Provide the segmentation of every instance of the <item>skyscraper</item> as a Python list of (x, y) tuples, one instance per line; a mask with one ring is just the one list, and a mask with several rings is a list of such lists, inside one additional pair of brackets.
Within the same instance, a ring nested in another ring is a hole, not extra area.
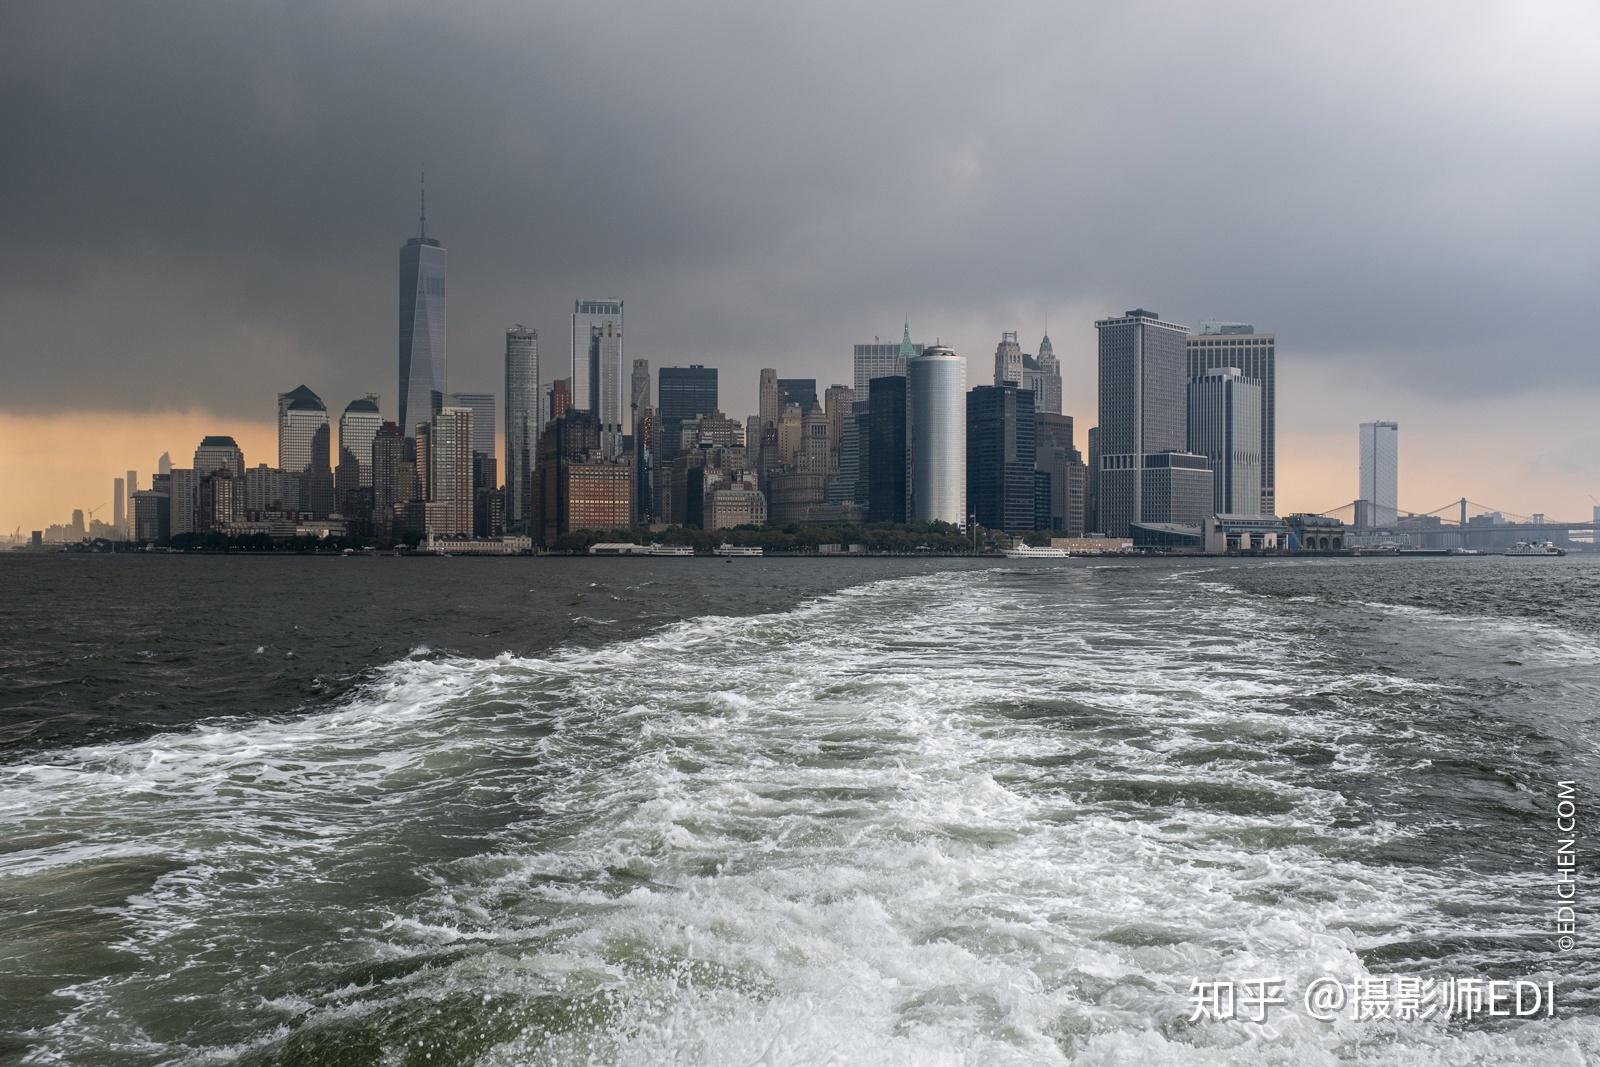
[(370, 488), (373, 484), (372, 455), (373, 442), (384, 421), (380, 413), (377, 394), (368, 394), (349, 403), (341, 416), (339, 426), (339, 465), (354, 464), (358, 472), (358, 488)]
[(1243, 376), (1261, 382), (1260, 452), (1261, 458), (1261, 492), (1260, 515), (1276, 514), (1275, 485), (1275, 333), (1257, 333), (1252, 325), (1244, 323), (1202, 322), (1201, 333), (1187, 339), (1188, 376), (1192, 379), (1215, 367), (1237, 367)]
[(836, 472), (838, 468), (838, 455), (845, 438), (845, 429), (849, 421), (855, 397), (852, 388), (840, 384), (835, 384), (828, 387), (824, 394), (824, 407), (829, 427), (830, 450), (833, 455), (832, 467)]
[(1360, 445), (1359, 500), (1366, 503), (1366, 524), (1357, 519), (1357, 525), (1392, 526), (1398, 518), (1398, 423), (1389, 421), (1374, 421), (1360, 424)]
[(866, 493), (866, 513), (868, 521), (902, 523), (909, 520), (909, 415), (907, 379), (904, 375), (889, 375), (873, 379), (869, 384), (868, 400), (863, 417), (866, 423), (866, 467), (868, 482)]
[[(853, 501), (867, 507), (870, 495), (870, 381), (880, 377), (905, 377), (907, 359), (923, 352), (923, 346), (912, 342), (909, 333), (909, 324), (907, 320), (903, 326), (903, 334), (900, 343), (883, 343), (876, 339), (871, 343), (855, 345), (853, 351), (853, 386), (855, 401), (843, 432), (855, 439), (853, 484), (841, 488), (839, 495), (845, 500)], [(849, 477), (848, 472), (841, 472), (841, 477)]]
[(474, 506), (472, 471), (473, 435), (473, 412), (469, 407), (448, 404), (433, 418), (427, 438), (426, 458), (427, 468), (427, 483), (425, 535), (471, 537), (474, 529)]
[(776, 368), (762, 368), (759, 375), (758, 414), (763, 431), (767, 425), (775, 425), (782, 412), (783, 403), (780, 397)]
[(936, 345), (906, 360), (910, 415), (911, 489), (910, 511), (913, 521), (950, 523), (964, 528), (966, 524), (965, 368), (963, 359), (947, 347)]
[(803, 416), (819, 406), (815, 379), (786, 379), (778, 378), (776, 382), (779, 401), (779, 410), (790, 403), (798, 405)]
[(1256, 515), (1261, 505), (1261, 433), (1262, 385), (1254, 379), (1243, 376), (1236, 367), (1211, 368), (1191, 379), (1188, 389), (1188, 452), (1207, 456), (1213, 475), (1213, 513), (1221, 515)]
[[(1036, 412), (1040, 414), (1061, 415), (1063, 407), (1063, 392), (1060, 365), (1054, 353), (1052, 343), (1047, 332), (1040, 342), (1033, 385)], [(1025, 368), (1025, 379), (1029, 375)], [(1025, 380), (1024, 388), (1030, 384)]]
[(912, 342), (909, 335), (909, 321), (904, 324), (902, 340), (898, 344), (875, 342), (854, 345), (853, 351), (854, 387), (857, 397), (864, 399), (869, 397), (870, 381), (875, 378), (887, 376), (904, 376), (906, 372), (906, 360), (924, 351), (924, 346)]
[(168, 495), (169, 535), (174, 536), (204, 532), (210, 525), (202, 521), (200, 485), (211, 472), (197, 469), (174, 469), (169, 471)]
[(1084, 535), (1087, 489), (1087, 467), (1075, 446), (1073, 417), (1045, 412), (1036, 412), (1036, 469), (1049, 479), (1049, 522), (1043, 528), (1069, 536)]
[(590, 411), (599, 419), (601, 430), (601, 451), (613, 459), (620, 453), (623, 419), (622, 370), (624, 355), (624, 301), (613, 299), (575, 300), (572, 322), (572, 407), (576, 410)]
[[(1099, 356), (1099, 401), (1098, 440), (1100, 467), (1098, 482), (1099, 528), (1111, 537), (1129, 537), (1131, 523), (1149, 520), (1143, 486), (1147, 458), (1165, 452), (1181, 452), (1187, 448), (1187, 382), (1185, 349), (1186, 327), (1162, 321), (1156, 313), (1139, 308), (1120, 317), (1097, 321)], [(1164, 514), (1172, 510), (1165, 506), (1155, 509)]]
[(328, 453), (328, 414), (324, 402), (304, 384), (289, 392), (278, 395), (278, 468), (287, 472), (303, 473), (319, 461), (321, 467), (331, 470)]
[(414, 474), (407, 467), (405, 456), (404, 437), (396, 423), (385, 421), (380, 427), (374, 438), (372, 451), (373, 493), (373, 511), (372, 516), (374, 527), (381, 538), (388, 539), (392, 532), (396, 505), (402, 505), (409, 497)]
[(306, 386), (302, 385), (287, 393), (279, 394), (278, 453), (278, 468), (301, 479), (300, 508), (316, 518), (326, 518), (335, 508), (333, 475), (330, 459), (330, 429), (326, 407), (319, 397)]
[(506, 330), (505, 371), (505, 469), (506, 503), (505, 516), (508, 529), (519, 532), (527, 529), (538, 442), (544, 423), (540, 389), (540, 373), (537, 331), (519, 324)]
[(446, 389), (446, 276), (447, 252), (438, 240), (426, 236), (425, 193), (424, 189), (417, 237), (408, 239), (400, 251), (399, 294), (399, 424), (406, 437), (414, 435), (416, 423), (428, 421)]
[(1008, 382), (1020, 387), (1023, 382), (1024, 360), (1016, 332), (1003, 332), (1001, 340), (997, 346), (994, 365), (994, 385), (998, 387)]
[(639, 431), (638, 420), (651, 405), (651, 390), (648, 359), (635, 358), (632, 362), (632, 371), (630, 395), (630, 434), (637, 435)]
[(194, 451), (193, 470), (200, 476), (208, 476), (219, 470), (226, 470), (231, 476), (242, 478), (245, 470), (244, 458), (241, 450), (233, 437), (224, 435), (206, 435)]
[(1002, 386), (977, 386), (966, 395), (966, 462), (967, 496), (972, 517), (986, 528), (1018, 533), (1035, 529), (1036, 428), (1033, 393), (1008, 380)]
[(113, 505), (113, 514), (112, 527), (118, 537), (125, 536), (126, 524), (126, 492), (124, 486), (124, 478), (114, 478), (114, 486), (112, 499)]
[(692, 365), (688, 367), (661, 367), (658, 372), (658, 396), (661, 431), (660, 462), (666, 462), (677, 456), (683, 422), (718, 412), (718, 369)]
[(493, 458), (497, 456), (497, 435), (496, 398), (493, 393), (452, 393), (447, 398), (447, 405), (469, 408), (473, 412), (472, 427), (472, 451)]
[(125, 475), (124, 490), (126, 502), (125, 511), (125, 527), (123, 532), (125, 537), (132, 540), (134, 528), (133, 494), (138, 491), (137, 474), (135, 470), (128, 470)]

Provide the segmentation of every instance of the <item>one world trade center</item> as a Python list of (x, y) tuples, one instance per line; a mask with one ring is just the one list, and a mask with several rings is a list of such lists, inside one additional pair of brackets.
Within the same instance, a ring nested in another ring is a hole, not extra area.
[(446, 390), (446, 297), (445, 284), (447, 253), (440, 241), (426, 236), (425, 194), (424, 190), (418, 236), (409, 239), (400, 250), (399, 309), (399, 424), (406, 438), (415, 437), (415, 424), (428, 420), (435, 413)]

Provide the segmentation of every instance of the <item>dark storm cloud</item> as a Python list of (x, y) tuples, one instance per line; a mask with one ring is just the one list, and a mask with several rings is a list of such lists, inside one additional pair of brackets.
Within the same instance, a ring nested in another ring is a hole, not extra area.
[(575, 295), (620, 295), (628, 301), (630, 355), (723, 366), (729, 410), (749, 408), (760, 365), (847, 381), (850, 342), (897, 331), (901, 314), (983, 363), (1002, 327), (1035, 333), (1047, 313), (1058, 347), (1087, 351), (1093, 315), (1144, 303), (1175, 319), (1246, 318), (1279, 330), (1296, 354), (1397, 386), (1490, 392), (1517, 385), (1600, 384), (1591, 343), (1572, 341), (1600, 280), (1590, 206), (1600, 149), (1600, 19), (1582, 5), (1107, 5), (953, 6), (821, 5), (267, 5), (161, 3), (10, 5), (0, 15), (0, 211), (9, 251), (0, 261), (1, 403), (13, 407), (204, 407), (266, 417), (276, 391), (307, 380), (333, 404), (371, 389), (394, 401), (396, 246), (416, 228), (416, 168), (428, 161), (430, 230), (449, 246), (451, 385), (497, 387), (502, 328), (518, 320), (538, 327), (551, 377)]

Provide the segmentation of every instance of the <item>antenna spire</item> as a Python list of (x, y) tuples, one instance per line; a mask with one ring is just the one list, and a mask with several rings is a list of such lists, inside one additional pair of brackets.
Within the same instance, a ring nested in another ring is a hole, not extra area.
[(420, 203), (419, 226), (419, 237), (426, 239), (426, 199), (425, 176), (425, 164), (419, 164), (420, 176)]

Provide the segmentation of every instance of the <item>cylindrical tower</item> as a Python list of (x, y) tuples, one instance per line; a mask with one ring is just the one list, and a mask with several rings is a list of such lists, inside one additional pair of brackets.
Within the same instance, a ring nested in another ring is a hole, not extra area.
[(908, 388), (910, 396), (911, 514), (913, 521), (939, 521), (966, 527), (965, 369), (963, 359), (947, 347), (936, 345), (907, 360)]

